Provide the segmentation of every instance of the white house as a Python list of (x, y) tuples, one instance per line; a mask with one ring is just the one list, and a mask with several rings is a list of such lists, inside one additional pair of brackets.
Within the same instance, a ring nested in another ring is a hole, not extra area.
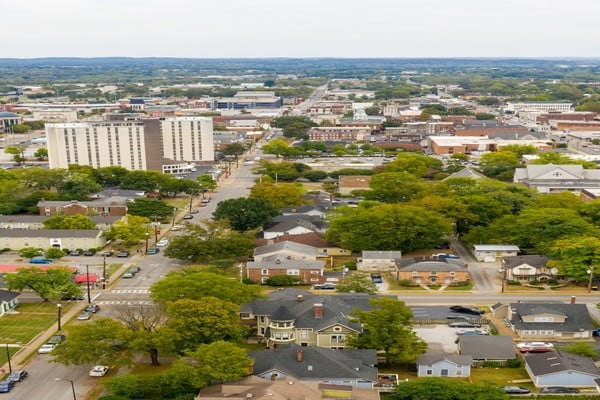
[(461, 378), (470, 376), (471, 365), (473, 361), (472, 356), (444, 354), (427, 354), (420, 357), (417, 361), (418, 377), (457, 377)]
[(401, 260), (401, 251), (363, 251), (361, 258), (357, 259), (357, 270), (362, 271), (396, 271), (397, 260)]
[(600, 378), (600, 371), (591, 358), (579, 356), (574, 354), (558, 351), (544, 353), (530, 354), (525, 357), (526, 369), (536, 387), (558, 386), (575, 387), (594, 387), (596, 379)]
[(473, 254), (476, 259), (480, 262), (495, 262), (498, 258), (516, 256), (520, 250), (518, 246), (514, 245), (474, 245), (474, 249)]

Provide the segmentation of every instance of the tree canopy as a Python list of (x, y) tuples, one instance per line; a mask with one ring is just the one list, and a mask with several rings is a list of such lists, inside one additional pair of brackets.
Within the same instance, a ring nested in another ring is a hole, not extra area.
[(43, 299), (46, 301), (51, 300), (56, 301), (65, 298), (80, 296), (81, 292), (80, 286), (72, 281), (73, 272), (68, 267), (49, 266), (46, 270), (36, 266), (28, 267), (18, 268), (17, 273), (11, 274), (6, 274), (5, 279), (7, 286), (9, 290), (21, 291), (26, 288), (31, 289)]
[(502, 389), (496, 386), (478, 384), (466, 381), (444, 378), (431, 378), (418, 379), (400, 383), (389, 396), (391, 400), (504, 400), (509, 397)]
[(218, 220), (223, 219), (227, 219), (231, 227), (238, 231), (245, 231), (261, 227), (271, 222), (272, 218), (279, 214), (279, 210), (268, 200), (263, 198), (236, 198), (219, 202), (212, 216)]
[(69, 229), (73, 230), (82, 229), (94, 229), (95, 225), (88, 216), (80, 215), (75, 215), (71, 216), (63, 215), (54, 215), (44, 220), (42, 223), (45, 229)]
[(347, 343), (349, 347), (381, 350), (385, 351), (386, 360), (390, 363), (406, 363), (413, 362), (427, 350), (427, 344), (418, 337), (412, 329), (411, 323), (412, 311), (403, 302), (387, 297), (369, 300), (373, 307), (373, 311), (361, 310), (355, 311), (354, 316), (358, 318), (364, 329), (362, 333), (355, 334), (349, 337)]
[(298, 183), (292, 183), (280, 182), (276, 183), (270, 182), (266, 181), (258, 183), (252, 187), (249, 197), (256, 199), (262, 199), (267, 201), (277, 210), (288, 207), (294, 207), (307, 203), (303, 196), (304, 196), (304, 190), (302, 184)]

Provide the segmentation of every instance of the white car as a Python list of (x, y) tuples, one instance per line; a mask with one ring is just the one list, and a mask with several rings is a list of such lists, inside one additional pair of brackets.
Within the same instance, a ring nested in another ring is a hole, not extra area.
[(38, 353), (41, 354), (45, 354), (49, 353), (53, 351), (56, 345), (51, 343), (46, 343), (39, 348)]
[(178, 225), (174, 225), (171, 229), (173, 231), (179, 231), (185, 228), (184, 227), (183, 225), (176, 224)]
[(94, 377), (100, 377), (104, 376), (108, 372), (109, 368), (108, 366), (97, 365), (92, 368), (89, 373), (89, 376)]
[(168, 245), (169, 241), (168, 239), (162, 239), (156, 243), (156, 246), (159, 247), (164, 247)]

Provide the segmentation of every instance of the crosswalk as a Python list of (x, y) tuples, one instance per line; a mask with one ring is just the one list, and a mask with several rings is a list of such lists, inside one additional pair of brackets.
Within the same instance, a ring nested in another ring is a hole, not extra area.
[(141, 300), (137, 301), (133, 300), (100, 300), (95, 302), (95, 304), (102, 305), (151, 305), (155, 304), (152, 301), (148, 300)]
[(109, 293), (118, 294), (146, 294), (150, 293), (150, 290), (146, 288), (147, 289), (114, 289)]

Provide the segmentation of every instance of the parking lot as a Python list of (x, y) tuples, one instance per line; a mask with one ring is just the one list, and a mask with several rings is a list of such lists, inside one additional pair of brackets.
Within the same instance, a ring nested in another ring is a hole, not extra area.
[(455, 343), (458, 337), (456, 328), (452, 328), (446, 325), (414, 325), (413, 328), (416, 334), (428, 344), (428, 352), (455, 354), (458, 354), (458, 345)]

